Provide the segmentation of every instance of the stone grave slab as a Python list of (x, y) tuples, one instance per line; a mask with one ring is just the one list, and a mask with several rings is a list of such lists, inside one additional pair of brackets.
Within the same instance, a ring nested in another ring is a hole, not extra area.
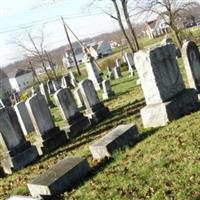
[(114, 129), (109, 132), (111, 133), (109, 133), (102, 138), (98, 140), (93, 144), (89, 146), (90, 151), (93, 157), (93, 159), (98, 159), (96, 160), (103, 159), (106, 157), (110, 157), (115, 150), (122, 148), (126, 145), (133, 144), (135, 143), (137, 138), (138, 132), (136, 125), (130, 124), (128, 125), (120, 125)]
[(86, 159), (77, 157), (67, 157), (59, 162), (43, 174), (39, 176), (34, 180), (30, 183), (27, 184), (30, 192), (33, 197), (37, 197), (38, 195), (45, 196), (58, 195), (64, 193), (64, 192), (69, 190), (76, 184), (86, 176), (90, 170), (90, 167)]

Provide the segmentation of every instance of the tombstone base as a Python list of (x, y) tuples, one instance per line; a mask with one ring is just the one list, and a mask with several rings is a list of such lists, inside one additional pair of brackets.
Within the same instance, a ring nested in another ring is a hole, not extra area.
[(38, 153), (36, 147), (31, 145), (30, 142), (27, 142), (23, 144), (16, 147), (12, 150), (4, 154), (4, 158), (1, 162), (2, 167), (5, 173), (8, 174), (12, 174), (12, 172), (16, 171), (24, 167), (37, 159), (38, 155)]
[(35, 144), (37, 148), (39, 155), (44, 155), (51, 152), (56, 149), (65, 144), (66, 144), (67, 140), (67, 135), (66, 137), (65, 131), (60, 131), (58, 127), (55, 127), (39, 137)]
[(102, 94), (103, 100), (107, 100), (111, 97), (115, 96), (115, 93), (113, 92), (109, 93), (108, 95), (108, 93), (104, 93)]
[[(64, 193), (64, 192), (69, 190), (87, 175), (90, 170), (90, 167), (86, 159), (77, 157), (67, 157), (59, 162), (51, 168), (47, 170), (44, 174), (40, 175), (34, 180), (30, 183), (27, 184), (30, 192), (33, 197), (41, 196), (44, 197), (53, 197), (53, 195), (58, 195)], [(53, 199), (58, 199), (56, 198), (50, 198)]]
[(157, 104), (148, 105), (141, 109), (141, 114), (143, 122), (144, 127), (146, 128), (153, 127), (157, 127), (164, 126), (170, 121), (177, 119), (198, 109), (198, 98), (195, 90), (193, 89), (185, 89), (180, 93), (178, 94), (169, 101)]
[(109, 109), (102, 104), (103, 103), (98, 103), (98, 104), (94, 106), (88, 110), (86, 115), (87, 115), (89, 119), (91, 124), (93, 125), (98, 123), (100, 121), (104, 119), (109, 113)]
[(75, 137), (80, 133), (85, 130), (89, 128), (91, 124), (90, 123), (89, 119), (86, 117), (82, 115), (84, 114), (80, 113), (77, 113), (74, 117), (68, 120), (68, 123), (69, 125), (63, 128), (62, 129), (63, 131), (64, 129), (67, 134), (69, 138), (71, 138)]

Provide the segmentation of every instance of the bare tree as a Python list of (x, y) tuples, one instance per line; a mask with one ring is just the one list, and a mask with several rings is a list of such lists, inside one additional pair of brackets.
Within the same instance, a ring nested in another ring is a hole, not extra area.
[(161, 17), (170, 28), (174, 36), (176, 41), (179, 48), (182, 46), (182, 42), (179, 35), (179, 29), (177, 25), (178, 18), (179, 20), (183, 14), (184, 13), (190, 11), (192, 7), (198, 5), (198, 3), (194, 1), (192, 3), (190, 0), (190, 2), (182, 0), (156, 0), (140, 1), (138, 0), (137, 4), (137, 8), (139, 15), (144, 14), (155, 14)]
[[(37, 63), (41, 64), (43, 69), (45, 72), (49, 80), (50, 78), (50, 76), (47, 69), (46, 62), (48, 61), (45, 54), (44, 39), (44, 32), (42, 29), (39, 36), (33, 36), (30, 31), (26, 31), (25, 34), (25, 39), (23, 43), (22, 40), (14, 39), (14, 43), (24, 51), (25, 58), (31, 60), (29, 59), (30, 57), (32, 58), (32, 62), (31, 63)], [(30, 64), (30, 62), (28, 63)]]
[[(109, 12), (104, 9), (97, 7), (100, 9), (106, 14), (117, 21), (118, 21), (119, 26), (132, 52), (133, 53), (134, 53), (139, 50), (139, 46), (135, 32), (133, 26), (131, 22), (129, 13), (128, 8), (128, 4), (129, 0), (108, 0), (109, 3), (110, 1), (113, 5), (115, 11), (115, 15), (112, 14), (112, 12)], [(126, 22), (128, 27), (129, 35), (128, 34), (126, 31), (125, 25), (123, 24), (123, 20), (124, 18)], [(101, 2), (100, 1), (102, 0), (93, 0), (93, 2), (88, 6), (91, 7), (97, 1)]]

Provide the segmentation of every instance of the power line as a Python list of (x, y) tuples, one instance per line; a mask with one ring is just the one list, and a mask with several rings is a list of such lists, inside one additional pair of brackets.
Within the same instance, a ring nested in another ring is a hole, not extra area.
[[(47, 18), (42, 20), (38, 20), (33, 22), (29, 25), (23, 24), (18, 26), (22, 26), (20, 27), (17, 26), (17, 28), (12, 29), (8, 30), (10, 29), (4, 31), (0, 31), (0, 34), (8, 33), (13, 32), (20, 30), (26, 29), (32, 27), (34, 25), (39, 25), (44, 24), (42, 25), (48, 24), (54, 22), (60, 21), (60, 18), (56, 17), (51, 17), (53, 18)], [(102, 12), (98, 12), (100, 13), (96, 13), (84, 15), (70, 16), (62, 17), (65, 19), (74, 19), (78, 18), (87, 17), (101, 15), (105, 14)], [(48, 20), (48, 19), (52, 19), (53, 20)], [(45, 21), (42, 23), (40, 22)]]

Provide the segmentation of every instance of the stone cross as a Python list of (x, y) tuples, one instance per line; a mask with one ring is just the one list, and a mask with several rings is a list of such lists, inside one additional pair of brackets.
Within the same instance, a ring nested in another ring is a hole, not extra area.
[(87, 115), (91, 121), (92, 124), (98, 123), (100, 121), (105, 118), (106, 115), (109, 114), (109, 109), (106, 107), (105, 107), (103, 103), (101, 103), (96, 92), (92, 81), (87, 79), (79, 83), (80, 90), (83, 97), (84, 102), (86, 107), (86, 111)]
[(26, 106), (25, 102), (20, 102), (16, 104), (15, 103), (14, 108), (16, 113), (20, 124), (23, 132), (25, 136), (26, 135), (34, 131), (34, 128), (30, 117)]
[(88, 118), (84, 117), (82, 113), (80, 113), (73, 96), (69, 88), (64, 88), (57, 91), (54, 96), (56, 103), (58, 107), (59, 108), (66, 125), (66, 127), (64, 128), (68, 133), (69, 137), (71, 137), (75, 136), (81, 132), (87, 129), (90, 125)]
[(147, 105), (141, 111), (142, 120), (145, 127), (157, 127), (166, 125), (171, 120), (179, 118), (185, 114), (189, 113), (197, 108), (197, 96), (194, 90), (186, 90), (178, 65), (176, 58), (176, 49), (175, 45), (171, 44), (167, 44), (167, 45), (156, 47), (152, 49), (142, 50), (136, 53), (134, 58), (136, 67), (144, 94), (145, 100)]
[(191, 88), (195, 88), (198, 93), (200, 93), (200, 53), (198, 47), (195, 42), (191, 41), (188, 41), (184, 43), (182, 49), (184, 66), (185, 66), (187, 76), (189, 84), (189, 85)]
[(103, 92), (103, 99), (106, 100), (115, 95), (115, 94), (112, 90), (111, 85), (109, 80), (105, 80), (102, 82)]
[(28, 99), (26, 103), (27, 108), (35, 129), (38, 136), (36, 143), (37, 148), (40, 155), (45, 154), (52, 151), (52, 150), (56, 149), (63, 144), (65, 144), (67, 139), (66, 135), (65, 135), (64, 131), (60, 131), (58, 127), (56, 127), (52, 116), (48, 107), (48, 105), (45, 99), (44, 95), (40, 94), (36, 94)]
[(26, 141), (18, 120), (16, 113), (12, 107), (5, 107), (0, 109), (0, 142), (2, 147), (3, 153), (3, 159), (1, 162), (2, 167), (3, 167), (5, 173), (11, 174), (12, 172), (20, 169), (24, 167), (28, 164), (32, 162), (37, 159), (38, 155), (36, 147), (31, 145), (30, 142)]

